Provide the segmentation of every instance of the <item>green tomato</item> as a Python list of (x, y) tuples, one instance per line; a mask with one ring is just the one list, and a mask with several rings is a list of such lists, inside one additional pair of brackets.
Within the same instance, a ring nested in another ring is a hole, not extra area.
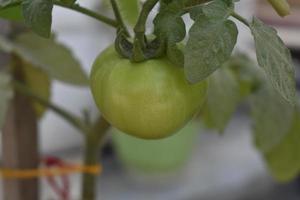
[(183, 68), (175, 67), (169, 60), (165, 58), (149, 60), (141, 63), (133, 63), (126, 59), (120, 57), (116, 52), (113, 47), (109, 47), (97, 58), (93, 66), (90, 83), (93, 96), (98, 107), (105, 119), (110, 122), (113, 126), (126, 133), (140, 138), (151, 139), (157, 139), (166, 137), (176, 132), (186, 124), (199, 110), (205, 99), (207, 84), (205, 81), (192, 85), (186, 81)]

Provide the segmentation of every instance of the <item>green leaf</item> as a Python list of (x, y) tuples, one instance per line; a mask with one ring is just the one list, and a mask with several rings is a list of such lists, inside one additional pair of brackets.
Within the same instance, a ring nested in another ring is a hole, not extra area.
[(269, 152), (275, 146), (279, 144), (286, 135), (291, 126), (294, 111), (294, 107), (283, 99), (278, 93), (270, 84), (266, 83), (251, 99), (251, 113), (253, 121), (253, 126), (255, 137), (255, 142), (258, 149), (263, 152)]
[(292, 104), (296, 103), (295, 102), (295, 69), (293, 65), (290, 52), (283, 42), (277, 34), (276, 30), (266, 25), (258, 19), (254, 18), (251, 24), (251, 30), (255, 40), (257, 58), (259, 65), (263, 68), (267, 75), (270, 81), (273, 86), (286, 100)]
[(299, 111), (294, 115), (294, 119), (292, 119), (292, 125), (280, 143), (274, 147), (269, 152), (264, 155), (268, 166), (272, 174), (277, 180), (282, 181), (290, 181), (298, 176), (300, 172), (300, 115)]
[(124, 18), (126, 22), (127, 22), (131, 25), (135, 25), (137, 21), (139, 14), (140, 7), (139, 6), (139, 0), (125, 0), (127, 1), (121, 0), (117, 0), (118, 5), (120, 9), (121, 14)]
[(53, 4), (51, 0), (23, 0), (22, 5), (22, 9), (25, 22), (34, 32), (43, 37), (49, 38), (51, 34), (52, 14)]
[(239, 89), (239, 85), (232, 71), (228, 68), (222, 67), (211, 76), (209, 78), (209, 83), (207, 95), (207, 101), (204, 107), (203, 114), (202, 116), (205, 123), (209, 128), (216, 128), (218, 131), (223, 132), (231, 118), (237, 107), (239, 103), (240, 98)]
[[(33, 64), (33, 65), (42, 69), (51, 77), (64, 82), (76, 85), (87, 85), (88, 83), (87, 77), (80, 65), (80, 64), (74, 57), (69, 49), (55, 41), (54, 38), (46, 39), (40, 37), (32, 33), (25, 33), (20, 35), (13, 41), (6, 41), (7, 45), (11, 51), (15, 53), (23, 59), (28, 62)], [(1, 46), (1, 39), (0, 44)]]
[(226, 66), (232, 70), (234, 72), (235, 76), (239, 83), (240, 90), (240, 94), (241, 98), (246, 98), (258, 89), (262, 83), (265, 83), (265, 77), (263, 72), (262, 69), (257, 66), (248, 56), (244, 54), (238, 53), (230, 58), (230, 59), (226, 64)]
[(231, 10), (232, 12), (232, 8), (228, 6), (229, 5), (225, 2), (221, 0), (215, 0), (210, 3), (205, 5), (198, 6), (194, 8), (190, 11), (190, 15), (193, 20), (196, 20), (200, 17), (206, 16), (209, 19), (227, 19), (230, 15)]
[(195, 83), (203, 80), (213, 73), (217, 69), (222, 66), (223, 63), (227, 61), (230, 57), (237, 40), (238, 31), (235, 23), (229, 20), (210, 20), (205, 17), (198, 19), (194, 24), (190, 30), (189, 35), (189, 39), (186, 46), (184, 56), (185, 73), (188, 79), (191, 83)]
[(157, 37), (159, 37), (167, 42), (167, 55), (170, 60), (174, 63), (179, 66), (183, 66), (184, 59), (182, 51), (177, 47), (177, 44), (185, 38), (186, 34), (185, 24), (181, 16), (182, 12), (183, 3), (180, 1), (176, 0), (171, 3), (163, 6), (157, 16), (155, 17), (154, 21), (155, 29), (154, 27), (154, 32)]
[(0, 110), (0, 131), (2, 127), (5, 119), (7, 110), (9, 105), (9, 101), (12, 99), (13, 95), (13, 89), (11, 84), (10, 83), (11, 78), (10, 77), (8, 74), (1, 72), (0, 73)]
[(0, 18), (2, 18), (15, 21), (22, 21), (23, 19), (21, 8), (19, 5), (17, 6), (2, 8), (0, 8)]

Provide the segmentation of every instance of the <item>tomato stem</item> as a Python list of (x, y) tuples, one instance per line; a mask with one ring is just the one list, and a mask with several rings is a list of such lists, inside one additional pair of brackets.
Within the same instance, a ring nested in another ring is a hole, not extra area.
[(53, 4), (59, 6), (73, 10), (81, 13), (91, 17), (100, 21), (115, 28), (117, 28), (119, 27), (119, 23), (115, 20), (109, 18), (100, 14), (96, 13), (93, 11), (86, 8), (82, 7), (78, 4), (71, 4), (71, 5), (63, 3), (59, 1), (53, 1)]
[(248, 21), (246, 20), (248, 19), (246, 19), (237, 13), (233, 11), (231, 12), (231, 16), (235, 18), (247, 26), (250, 27), (250, 25)]
[[(137, 51), (137, 55), (133, 56), (135, 58), (134, 61), (138, 61), (136, 62), (142, 61), (146, 58), (142, 57), (141, 58), (138, 54), (145, 49), (146, 44), (145, 43), (146, 22), (150, 13), (159, 0), (147, 0), (143, 5), (140, 15), (136, 24), (134, 28), (135, 36), (135, 41)], [(136, 54), (134, 51), (133, 54)]]
[(124, 34), (128, 37), (130, 36), (129, 31), (128, 31), (123, 19), (120, 13), (120, 10), (116, 2), (116, 0), (110, 0), (115, 16), (117, 21), (118, 21), (119, 27), (119, 28), (123, 29)]
[[(110, 125), (104, 118), (100, 117), (95, 124), (91, 129), (91, 131), (86, 134), (85, 143), (84, 165), (94, 165), (98, 164), (99, 156), (99, 151), (104, 138), (110, 126)], [(89, 174), (83, 174), (82, 185), (82, 200), (95, 200), (96, 198), (96, 184), (97, 178), (95, 175)]]

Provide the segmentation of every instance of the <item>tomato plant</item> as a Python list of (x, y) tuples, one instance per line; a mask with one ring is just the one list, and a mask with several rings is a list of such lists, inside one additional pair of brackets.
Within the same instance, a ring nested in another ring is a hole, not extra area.
[[(236, 12), (235, 5), (239, 2), (235, 0), (147, 0), (142, 3), (138, 0), (110, 0), (111, 10), (114, 14), (114, 19), (82, 6), (74, 0), (0, 0), (0, 17), (12, 21), (8, 22), (10, 28), (0, 35), (0, 51), (7, 58), (0, 73), (0, 126), (15, 123), (5, 121), (9, 118), (9, 104), (14, 103), (15, 108), (20, 108), (15, 100), (20, 95), (36, 109), (37, 116), (48, 108), (54, 111), (83, 133), (86, 142), (85, 165), (92, 165), (98, 163), (97, 153), (106, 132), (111, 125), (131, 135), (148, 139), (157, 139), (167, 137), (178, 131), (200, 111), (200, 119), (210, 128), (223, 132), (241, 102), (250, 102), (251, 118), (253, 122), (253, 135), (256, 146), (263, 156), (271, 171), (278, 180), (285, 181), (292, 179), (300, 172), (300, 161), (298, 140), (300, 129), (297, 124), (300, 112), (296, 99), (295, 72), (290, 52), (274, 29), (255, 17), (249, 21)], [(116, 29), (115, 43), (99, 55), (94, 64), (89, 81), (77, 60), (68, 48), (59, 43), (51, 31), (53, 6), (58, 6), (81, 13)], [(50, 98), (51, 80), (57, 80), (77, 86), (88, 86), (88, 81), (94, 98), (102, 116), (98, 120), (92, 121), (86, 116), (77, 116), (52, 102)], [(258, 66), (245, 55), (232, 55), (236, 45), (239, 30), (235, 24), (239, 22), (249, 28), (254, 40)], [(95, 199), (95, 177), (84, 173), (82, 184), (83, 186), (82, 199), (89, 200)], [(291, 10), (286, 0), (269, 0), (270, 5), (274, 7), (280, 16), (286, 16)], [(152, 22), (153, 30), (148, 36), (146, 23), (156, 5), (159, 5)], [(188, 16), (192, 25), (189, 29), (183, 16)], [(283, 158), (292, 151), (296, 155)], [(4, 129), (5, 132), (15, 129)]]

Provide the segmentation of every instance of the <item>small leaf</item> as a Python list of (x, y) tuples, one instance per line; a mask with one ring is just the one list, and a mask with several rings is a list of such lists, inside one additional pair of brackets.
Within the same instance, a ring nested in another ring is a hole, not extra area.
[(140, 11), (139, 4), (139, 0), (117, 0), (118, 5), (120, 9), (121, 14), (127, 22), (131, 25), (135, 25), (139, 15), (139, 9)]
[(62, 45), (57, 43), (53, 38), (49, 39), (45, 39), (31, 33), (26, 33), (19, 35), (14, 41), (10, 42), (13, 47), (13, 51), (23, 59), (35, 66), (39, 67), (45, 71), (50, 77), (57, 79), (64, 82), (76, 85), (87, 85), (88, 83), (87, 77), (81, 67), (79, 63), (74, 57), (69, 49)]
[(23, 14), (25, 22), (31, 29), (39, 35), (43, 37), (49, 38), (51, 34), (52, 14), (53, 4), (51, 0), (23, 0), (22, 5)]
[[(294, 115), (294, 119), (292, 119), (292, 125), (285, 135), (285, 136), (279, 144), (272, 148), (269, 152), (265, 154), (265, 159), (270, 170), (272, 174), (277, 180), (285, 182), (290, 181), (298, 176), (300, 172), (300, 119), (300, 115), (299, 111)], [(286, 119), (281, 119), (284, 120)]]
[(205, 123), (209, 128), (216, 128), (218, 131), (223, 132), (236, 109), (239, 103), (240, 97), (239, 90), (239, 86), (237, 81), (232, 71), (228, 68), (222, 67), (211, 76), (209, 78), (209, 83), (207, 95), (207, 101), (204, 107), (203, 115), (202, 116)]
[(289, 49), (285, 46), (283, 42), (277, 34), (276, 30), (263, 24), (258, 18), (254, 18), (250, 26), (254, 37), (256, 49), (257, 58), (259, 65), (263, 68), (267, 75), (270, 81), (273, 86), (289, 103), (294, 104), (295, 102), (295, 69), (292, 62), (291, 55)]
[(2, 127), (5, 119), (7, 110), (9, 105), (9, 101), (12, 99), (13, 95), (13, 89), (11, 84), (10, 83), (11, 78), (8, 74), (1, 72), (0, 73), (0, 110), (0, 131)]
[(258, 149), (263, 152), (269, 152), (275, 146), (279, 144), (286, 135), (291, 126), (294, 111), (294, 107), (284, 100), (273, 87), (269, 86), (271, 85), (267, 83), (251, 98), (251, 111), (253, 122), (253, 126), (255, 137), (255, 142)]
[(195, 83), (203, 80), (213, 73), (216, 70), (225, 62), (230, 58), (232, 52), (237, 40), (238, 31), (235, 23), (229, 20), (210, 20), (204, 17), (198, 19), (194, 24), (190, 30), (189, 35), (189, 39), (186, 46), (184, 55), (185, 57), (185, 73), (188, 79), (191, 83)]

